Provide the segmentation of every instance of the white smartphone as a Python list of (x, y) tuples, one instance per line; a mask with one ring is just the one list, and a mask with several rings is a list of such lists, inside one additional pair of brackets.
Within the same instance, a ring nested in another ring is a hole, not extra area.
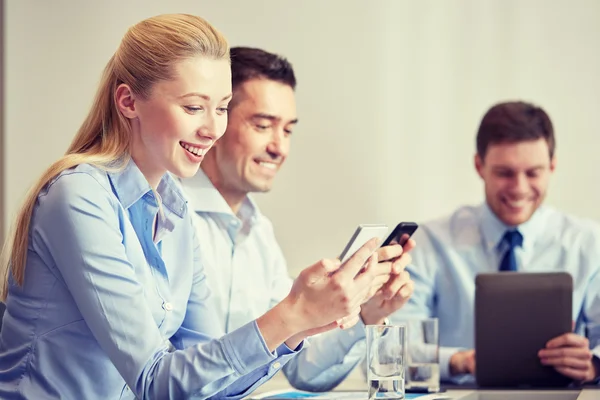
[(339, 257), (342, 263), (346, 262), (354, 253), (368, 241), (376, 236), (380, 241), (384, 238), (388, 231), (388, 226), (384, 224), (361, 224), (356, 229), (354, 233)]

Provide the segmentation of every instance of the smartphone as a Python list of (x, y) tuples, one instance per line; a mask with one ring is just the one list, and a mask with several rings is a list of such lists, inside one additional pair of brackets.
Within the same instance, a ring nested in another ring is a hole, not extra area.
[(382, 240), (388, 231), (388, 226), (384, 224), (361, 224), (356, 229), (354, 233), (339, 257), (342, 263), (346, 262), (356, 251), (372, 238), (376, 237)]
[(382, 247), (389, 245), (392, 241), (396, 240), (402, 247), (414, 233), (418, 228), (418, 224), (414, 222), (400, 222), (394, 229), (390, 235), (385, 239), (381, 246)]

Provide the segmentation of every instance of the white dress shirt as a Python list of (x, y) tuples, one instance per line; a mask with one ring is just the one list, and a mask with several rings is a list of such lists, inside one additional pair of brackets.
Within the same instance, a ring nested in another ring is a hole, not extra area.
[[(216, 302), (223, 330), (229, 332), (262, 315), (286, 297), (289, 292), (293, 282), (289, 275), (284, 257), (275, 237), (271, 222), (262, 214), (250, 197), (246, 198), (237, 215), (232, 210), (201, 169), (195, 177), (182, 181), (191, 209), (195, 210), (195, 223), (201, 246), (201, 255), (207, 277)], [(284, 372), (292, 385), (299, 389), (317, 391), (330, 390), (342, 381), (362, 359), (365, 353), (365, 337), (364, 326), (360, 323), (347, 330), (337, 329), (311, 338), (303, 350), (284, 367)]]

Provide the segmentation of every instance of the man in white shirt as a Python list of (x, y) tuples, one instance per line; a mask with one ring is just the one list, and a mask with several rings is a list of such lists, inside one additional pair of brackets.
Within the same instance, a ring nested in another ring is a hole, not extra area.
[(475, 276), (480, 273), (503, 271), (544, 272), (563, 271), (571, 274), (574, 282), (573, 307), (574, 332), (562, 335), (548, 342), (538, 354), (541, 363), (553, 367), (562, 374), (578, 382), (590, 382), (598, 378), (600, 349), (600, 228), (596, 223), (568, 215), (543, 204), (551, 175), (556, 168), (555, 141), (552, 123), (543, 109), (524, 102), (508, 102), (495, 105), (483, 117), (477, 135), (477, 149), (474, 165), (485, 186), (485, 202), (477, 206), (462, 206), (448, 217), (422, 224), (415, 237), (419, 245), (412, 253), (413, 264), (407, 268), (415, 282), (415, 295), (392, 319), (397, 322), (409, 317), (439, 317), (440, 365), (441, 379), (462, 383), (472, 382), (475, 371), (474, 330), (474, 308)]
[[(183, 182), (191, 207), (196, 213), (197, 234), (201, 239), (201, 251), (206, 272), (218, 304), (218, 312), (222, 317), (223, 331), (229, 332), (264, 313), (288, 294), (292, 284), (284, 257), (276, 240), (271, 223), (259, 210), (248, 194), (254, 192), (266, 192), (270, 190), (273, 180), (286, 158), (290, 147), (290, 137), (297, 122), (295, 95), (296, 80), (291, 64), (282, 57), (259, 49), (239, 47), (231, 49), (233, 97), (229, 107), (229, 118), (226, 133), (205, 156), (201, 169), (195, 177)], [(342, 381), (362, 359), (365, 353), (364, 324), (384, 323), (387, 316), (402, 306), (412, 293), (412, 282), (403, 267), (410, 262), (410, 255), (406, 252), (393, 263), (394, 273), (385, 277), (386, 283), (361, 309), (361, 322), (348, 329), (336, 329), (309, 339), (309, 345), (284, 367), (284, 373), (292, 385), (300, 389), (315, 391), (330, 390)], [(386, 260), (389, 256), (389, 247), (379, 251), (379, 260)], [(411, 241), (405, 246), (404, 251), (411, 250), (415, 243)], [(396, 255), (403, 251), (396, 245)]]

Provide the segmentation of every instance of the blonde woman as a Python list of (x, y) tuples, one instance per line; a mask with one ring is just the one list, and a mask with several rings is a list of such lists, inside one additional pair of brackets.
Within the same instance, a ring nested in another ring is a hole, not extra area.
[[(29, 193), (3, 252), (2, 265), (5, 276), (3, 295), (7, 306), (0, 338), (0, 399), (114, 399), (121, 398), (160, 399), (205, 398), (241, 398), (268, 379), (302, 348), (304, 337), (356, 322), (360, 306), (382, 275), (375, 256), (368, 258), (377, 244), (371, 241), (342, 267), (337, 260), (322, 260), (302, 272), (287, 297), (263, 316), (223, 336), (216, 323), (192, 225), (184, 198), (169, 173), (186, 178), (195, 174), (206, 152), (223, 133), (227, 123), (227, 106), (232, 94), (228, 44), (221, 34), (201, 18), (188, 15), (164, 15), (147, 19), (130, 28), (106, 67), (94, 104), (64, 157), (51, 166)], [(358, 273), (367, 261), (366, 272)]]

